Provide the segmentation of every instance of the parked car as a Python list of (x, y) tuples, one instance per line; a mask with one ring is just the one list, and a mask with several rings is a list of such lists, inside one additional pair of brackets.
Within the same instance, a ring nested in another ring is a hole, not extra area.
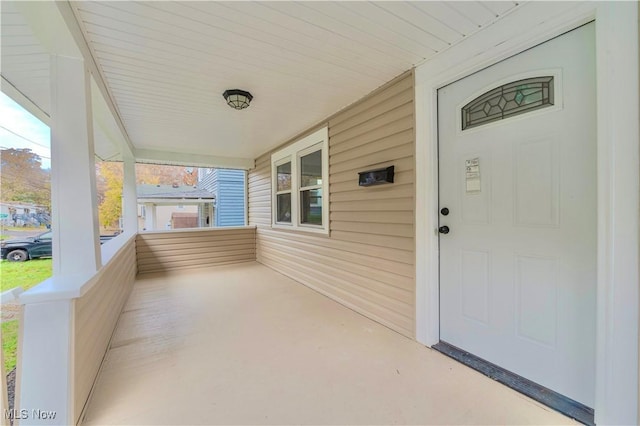
[[(16, 262), (39, 258), (52, 256), (52, 230), (33, 237), (29, 237), (22, 239), (13, 239), (0, 242), (0, 258)], [(118, 234), (112, 235), (100, 235), (100, 241), (101, 245)]]

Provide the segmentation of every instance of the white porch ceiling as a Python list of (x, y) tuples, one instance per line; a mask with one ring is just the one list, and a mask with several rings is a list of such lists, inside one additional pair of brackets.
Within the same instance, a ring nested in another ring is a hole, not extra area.
[(50, 109), (50, 57), (45, 47), (36, 37), (28, 23), (26, 17), (15, 8), (13, 2), (2, 3), (1, 8), (1, 60), (0, 64), (3, 80), (3, 90), (8, 90), (4, 86), (9, 84), (21, 92), (47, 114)]
[[(359, 99), (396, 76), (471, 36), (519, 6), (515, 2), (150, 2), (87, 1), (70, 3), (129, 137), (135, 148), (145, 152), (158, 151), (252, 159)], [(49, 103), (47, 84), (35, 86), (25, 81), (23, 71), (46, 78), (47, 71), (40, 52), (20, 29), (11, 29), (11, 39), (5, 39), (5, 14), (3, 10), (2, 47), (3, 75), (46, 111)], [(236, 111), (228, 107), (222, 97), (224, 90), (234, 88), (249, 90), (255, 98), (248, 110)], [(27, 63), (29, 49), (33, 49), (33, 69)]]

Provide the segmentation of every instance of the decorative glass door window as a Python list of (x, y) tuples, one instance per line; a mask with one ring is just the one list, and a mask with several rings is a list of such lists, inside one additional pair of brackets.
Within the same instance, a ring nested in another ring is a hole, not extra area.
[(493, 89), (477, 97), (462, 108), (462, 130), (464, 130), (535, 110), (554, 105), (554, 76), (542, 76), (515, 81)]

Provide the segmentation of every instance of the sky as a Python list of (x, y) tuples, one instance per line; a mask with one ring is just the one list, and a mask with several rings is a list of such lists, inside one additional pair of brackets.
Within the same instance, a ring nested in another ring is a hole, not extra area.
[(0, 91), (0, 148), (28, 148), (41, 157), (42, 163), (42, 168), (46, 169), (51, 167), (50, 158), (50, 131), (49, 127), (36, 118), (6, 95)]

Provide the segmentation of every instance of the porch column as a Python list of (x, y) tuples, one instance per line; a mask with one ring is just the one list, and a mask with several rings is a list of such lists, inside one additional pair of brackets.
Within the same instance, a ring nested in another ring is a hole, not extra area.
[(125, 153), (124, 157), (123, 168), (124, 175), (123, 184), (123, 222), (124, 220), (123, 230), (127, 233), (133, 233), (138, 231), (137, 202), (137, 195), (135, 169), (135, 159), (129, 153)]
[(213, 228), (215, 227), (215, 208), (216, 208), (213, 202), (212, 202), (208, 204), (209, 223), (208, 227)]
[(74, 388), (75, 376), (74, 351), (75, 345), (73, 288), (92, 277), (101, 266), (101, 254), (99, 238), (90, 87), (90, 75), (81, 59), (57, 55), (51, 55), (51, 190), (53, 245), (53, 276), (19, 299), (23, 304), (19, 349), (20, 355), (16, 388), (16, 407), (29, 414), (17, 424), (76, 424), (77, 418)]
[(156, 205), (152, 203), (145, 203), (145, 228), (147, 231), (151, 231), (155, 229), (156, 223)]
[[(25, 417), (18, 417), (17, 425), (51, 424), (68, 425), (77, 424), (74, 387), (75, 381), (74, 354), (75, 339), (74, 330), (74, 300), (67, 298), (59, 300), (44, 300), (39, 303), (24, 303), (22, 320), (20, 325), (22, 338), (19, 363), (16, 384), (16, 407)], [(51, 278), (51, 285), (64, 285), (64, 279), (57, 283), (56, 278)]]
[(93, 123), (90, 94), (90, 75), (81, 59), (55, 55), (51, 56), (51, 184), (53, 247), (53, 275), (70, 275), (97, 271), (101, 266), (101, 259), (97, 204), (93, 133)]

